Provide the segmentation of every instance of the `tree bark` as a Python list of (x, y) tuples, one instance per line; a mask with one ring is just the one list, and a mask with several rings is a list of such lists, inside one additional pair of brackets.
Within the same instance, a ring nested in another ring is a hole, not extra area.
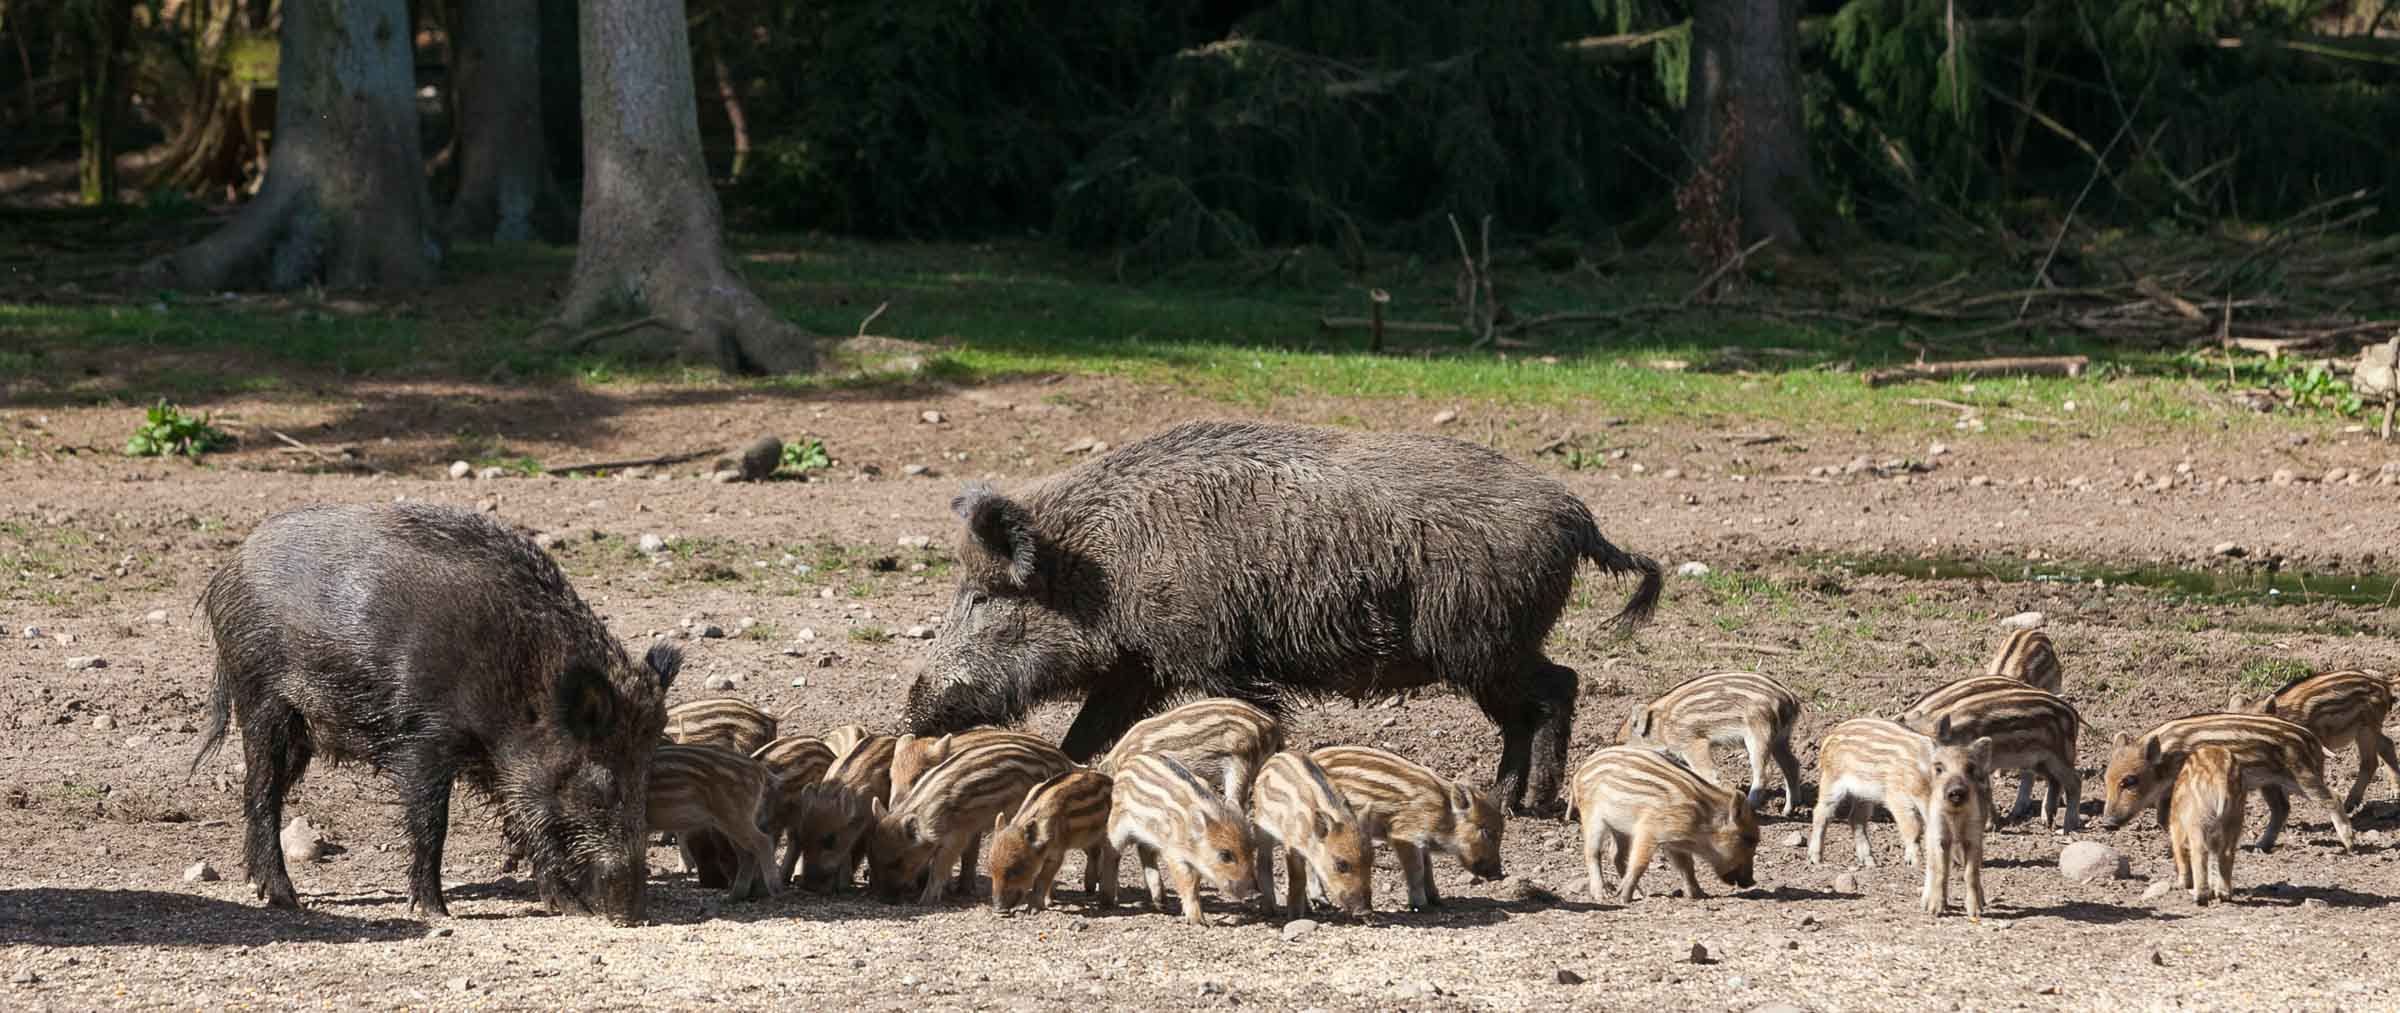
[(79, 57), (78, 124), (81, 146), (79, 181), (81, 202), (86, 205), (107, 205), (117, 201), (118, 185), (116, 136), (130, 97), (132, 0), (83, 0), (74, 9), (72, 31)]
[(567, 242), (573, 239), (573, 219), (553, 176), (542, 122), (539, 0), (468, 0), (454, 30), (452, 78), (455, 96), (459, 183), (446, 223), (449, 236), (504, 242)]
[(583, 0), (580, 10), (585, 175), (577, 260), (558, 323), (578, 329), (609, 313), (636, 308), (681, 334), (685, 355), (712, 361), (729, 372), (778, 372), (813, 368), (817, 357), (812, 340), (780, 319), (742, 281), (723, 248), (721, 211), (703, 160), (689, 38), (683, 0)]
[[(1807, 249), (1810, 238), (1795, 207), (1817, 203), (1817, 191), (1805, 134), (1798, 75), (1798, 0), (1695, 0), (1683, 127), (1683, 140), (1697, 165), (1706, 165), (1721, 143), (1737, 145), (1729, 187), (1739, 213), (1744, 241), (1773, 237), (1783, 250)], [(1739, 129), (1728, 138), (1723, 126), (1729, 106), (1738, 114)]]
[(231, 223), (201, 242), (149, 264), (154, 282), (196, 289), (256, 287), (278, 290), (319, 283), (336, 288), (423, 285), (433, 280), (439, 249), (430, 231), (430, 202), (422, 171), (414, 88), (412, 42), (404, 0), (286, 0), (278, 65), (278, 102), (265, 186)]

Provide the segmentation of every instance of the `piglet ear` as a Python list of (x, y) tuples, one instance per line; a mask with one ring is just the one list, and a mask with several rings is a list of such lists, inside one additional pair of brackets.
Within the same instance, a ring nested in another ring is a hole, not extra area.
[(553, 711), (557, 724), (577, 740), (592, 741), (605, 737), (615, 723), (617, 701), (614, 688), (602, 668), (579, 661), (569, 665), (558, 678), (553, 704)]
[(1947, 744), (1951, 737), (1951, 716), (1944, 713), (1937, 721), (1932, 738), (1938, 743)]
[(1633, 716), (1631, 739), (1642, 739), (1650, 736), (1653, 724), (1654, 714), (1650, 707), (1645, 706)]
[(683, 662), (683, 654), (680, 648), (670, 643), (662, 641), (653, 644), (648, 650), (644, 659), (645, 664), (658, 679), (662, 692), (671, 687)]
[(970, 484), (952, 503), (953, 512), (966, 522), (969, 532), (979, 545), (992, 555), (1009, 561), (1010, 582), (1020, 588), (1028, 587), (1035, 573), (1037, 544), (1029, 513), (1020, 505), (982, 484)]
[(1987, 736), (1978, 738), (1967, 748), (1971, 764), (1977, 769), (1981, 770), (1988, 769), (1992, 752), (1994, 747), (1992, 739)]
[(1333, 828), (1333, 824), (1327, 814), (1321, 811), (1314, 813), (1313, 826), (1315, 838), (1322, 840), (1330, 837)]
[(1454, 811), (1462, 813), (1470, 811), (1473, 807), (1473, 801), (1471, 791), (1464, 782), (1453, 782), (1451, 788), (1450, 805)]
[(2153, 766), (2159, 763), (2162, 757), (2163, 750), (2158, 739), (2154, 737), (2144, 740), (2144, 757), (2145, 763)]

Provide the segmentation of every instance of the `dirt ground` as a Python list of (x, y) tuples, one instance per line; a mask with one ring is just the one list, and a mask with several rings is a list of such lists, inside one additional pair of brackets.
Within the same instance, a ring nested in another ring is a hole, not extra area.
[[(2319, 601), (2184, 601), (2124, 585), (1859, 575), (1832, 558), (1922, 554), (2139, 566), (2306, 569), (2318, 586), (2391, 568), (2399, 487), (2375, 480), (2400, 449), (2330, 425), (2307, 435), (2247, 426), (2095, 440), (2065, 428), (2027, 434), (1772, 432), (1754, 426), (1618, 423), (1601, 408), (1528, 412), (1471, 404), (1298, 402), (1244, 410), (1100, 379), (1071, 379), (956, 390), (784, 395), (705, 387), (552, 390), (388, 383), (213, 403), (242, 445), (202, 467), (116, 456), (139, 411), (19, 398), (0, 414), (0, 971), (6, 1008), (209, 1006), (686, 1008), (717, 1005), (881, 1009), (1150, 1007), (1835, 1009), (2002, 1008), (2394, 1008), (2387, 903), (2400, 892), (2400, 806), (2387, 773), (2357, 815), (2358, 853), (2341, 854), (2323, 809), (2299, 799), (2283, 848), (2240, 855), (2234, 904), (2202, 910), (2180, 893), (2144, 900), (2148, 879), (2172, 868), (2149, 817), (2118, 833), (2011, 828), (1990, 840), (1987, 917), (1927, 919), (1887, 822), (1875, 824), (1876, 868), (1850, 870), (1847, 831), (1831, 830), (1822, 868), (1785, 842), (1807, 819), (1767, 816), (1755, 890), (1680, 899), (1662, 867), (1630, 908), (1587, 896), (1570, 824), (1527, 818), (1508, 827), (1505, 881), (1477, 884), (1444, 859), (1445, 909), (1409, 915), (1385, 855), (1374, 916), (1301, 929), (1218, 905), (1205, 929), (1135, 907), (1096, 911), (1074, 890), (1049, 914), (1005, 918), (964, 902), (933, 910), (798, 894), (732, 905), (677, 873), (671, 849), (653, 851), (652, 924), (630, 929), (542, 914), (527, 881), (501, 875), (497, 826), (479, 806), (457, 807), (447, 860), (454, 920), (432, 927), (405, 916), (405, 843), (385, 785), (362, 769), (317, 767), (294, 802), (341, 850), (294, 872), (306, 911), (264, 911), (241, 880), (237, 748), (186, 777), (210, 680), (210, 640), (192, 603), (210, 571), (263, 516), (305, 502), (416, 499), (478, 507), (552, 539), (576, 585), (630, 644), (710, 624), (671, 700), (699, 699), (718, 678), (797, 728), (895, 724), (911, 666), (950, 598), (948, 501), (963, 479), (1014, 482), (1073, 464), (1081, 440), (1120, 444), (1182, 417), (1252, 415), (1451, 432), (1535, 462), (1588, 500), (1618, 543), (1716, 576), (1672, 579), (1660, 619), (1627, 642), (1602, 631), (1626, 589), (1590, 579), (1550, 644), (1584, 679), (1573, 759), (1610, 740), (1627, 709), (1690, 674), (1741, 667), (1781, 677), (1809, 701), (1797, 738), (1812, 783), (1816, 738), (1845, 717), (1890, 711), (1925, 688), (1979, 669), (2005, 615), (2043, 611), (2083, 717), (2087, 812), (2107, 739), (2281, 680), (2273, 661), (2400, 671), (2400, 624), (2390, 609)], [(1465, 701), (1437, 695), (1396, 704), (1302, 703), (1290, 714), (1295, 742), (1385, 744), (1451, 774), (1489, 779), (1498, 738)], [(531, 457), (550, 467), (735, 445), (766, 432), (825, 439), (837, 463), (816, 481), (725, 485), (696, 477), (706, 460), (636, 477), (448, 479), (452, 459)], [(2131, 859), (2131, 878), (2083, 885), (2061, 878), (2055, 860), (2068, 839), (2108, 842)], [(1577, 471), (1538, 449), (1565, 435), (1606, 465)], [(1038, 730), (1063, 732), (1071, 704), (1040, 711)], [(2337, 793), (2352, 780), (2348, 752), (2329, 767)], [(644, 533), (669, 540), (655, 557), (634, 547)], [(198, 861), (224, 879), (186, 881)]]

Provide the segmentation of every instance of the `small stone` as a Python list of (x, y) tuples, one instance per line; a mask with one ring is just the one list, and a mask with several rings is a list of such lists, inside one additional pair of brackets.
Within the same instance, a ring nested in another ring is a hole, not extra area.
[(1067, 454), (1074, 454), (1092, 451), (1098, 444), (1095, 438), (1086, 436), (1079, 438), (1060, 448), (1061, 452)]
[(863, 969), (867, 966), (867, 962), (862, 958), (853, 958), (850, 962), (850, 967), (855, 970), (859, 969)]
[(947, 417), (939, 410), (927, 410), (920, 413), (919, 418), (923, 423), (937, 425), (943, 423)]
[(448, 980), (445, 985), (450, 991), (461, 992), (469, 991), (475, 987), (475, 982), (468, 976), (459, 976)]
[(836, 593), (834, 589), (830, 587), (821, 588), (817, 596), (820, 600), (830, 600), (836, 598)]
[(2090, 841), (2079, 841), (2066, 846), (2062, 851), (2059, 863), (2061, 874), (2069, 880), (2086, 884), (2106, 879), (2123, 878), (2129, 873), (2129, 862), (2125, 856), (2109, 846)]
[(2042, 628), (2046, 622), (2046, 615), (2038, 611), (2028, 611), (2009, 616), (1999, 621), (1998, 625), (2003, 629), (2016, 630), (2032, 630)]
[(905, 477), (920, 477), (929, 474), (930, 469), (926, 465), (917, 463), (904, 464), (900, 472)]
[(930, 536), (920, 534), (902, 535), (895, 541), (900, 548), (921, 550), (929, 547), (932, 540)]
[(1302, 918), (1292, 920), (1284, 925), (1281, 932), (1282, 939), (1288, 943), (1298, 941), (1313, 932), (1319, 927), (1319, 923), (1311, 919)]
[(1221, 995), (1226, 993), (1227, 988), (1223, 983), (1213, 980), (1205, 980), (1199, 988), (1199, 994), (1204, 995)]
[(2328, 471), (2321, 480), (2325, 484), (2336, 484), (2342, 482), (2350, 477), (2350, 469), (2337, 467)]
[(1805, 1007), (1781, 1001), (1774, 1001), (1754, 1007), (1748, 1013), (1810, 1013)]
[(742, 473), (736, 469), (724, 469), (708, 473), (704, 476), (710, 481), (717, 484), (730, 484), (742, 481)]
[(75, 656), (66, 659), (65, 665), (68, 671), (81, 671), (107, 668), (108, 664), (105, 659), (97, 656)]
[(2144, 901), (2156, 901), (2173, 892), (2176, 888), (2172, 881), (2162, 880), (2153, 881), (2141, 896)]
[(644, 554), (653, 555), (665, 550), (667, 544), (664, 538), (654, 533), (644, 533), (637, 539), (636, 548)]
[(305, 817), (294, 817), (281, 833), (281, 844), (288, 860), (305, 863), (315, 861), (323, 852), (323, 833)]
[(1512, 881), (1511, 892), (1514, 899), (1522, 903), (1555, 904), (1560, 900), (1559, 895), (1546, 885), (1526, 877), (1514, 877)]
[(427, 932), (425, 938), (431, 939), (451, 937), (454, 933), (454, 929), (449, 926), (437, 926)]
[(703, 639), (722, 639), (726, 637), (726, 632), (722, 627), (715, 624), (705, 624), (698, 627), (695, 631), (697, 636)]
[(505, 477), (507, 473), (505, 469), (497, 466), (487, 466), (477, 471), (476, 475), (479, 480), (493, 480)]
[[(808, 684), (806, 676), (798, 676), (791, 679), (790, 686), (794, 688), (805, 688)], [(797, 652), (788, 652), (796, 656)]]
[(1672, 480), (1681, 478), (1683, 473), (1679, 468), (1673, 467), (1668, 467), (1661, 471), (1660, 475), (1661, 479)]
[(2301, 904), (2302, 909), (2309, 909), (2313, 910), (2327, 908), (2328, 902), (2321, 898), (2315, 897), (2304, 898)]
[(1459, 418), (1459, 413), (1452, 409), (1443, 409), (1435, 413), (1431, 418), (1431, 424), (1435, 426), (1445, 426), (1454, 422)]
[(1844, 872), (1835, 876), (1832, 881), (1832, 889), (1838, 893), (1847, 894), (1857, 894), (1861, 892), (1861, 885), (1855, 873)]
[(794, 636), (795, 641), (799, 643), (810, 643), (818, 639), (818, 633), (811, 627), (803, 627)]
[(1950, 449), (1945, 443), (1935, 442), (1928, 449), (1928, 458), (1945, 456), (1950, 453)]
[(169, 621), (170, 615), (168, 611), (164, 609), (149, 610), (144, 616), (144, 622), (150, 625), (166, 625)]
[(1748, 987), (1748, 982), (1744, 976), (1730, 976), (1727, 981), (1728, 986), (1734, 989), (1743, 989)]
[(1782, 949), (1789, 951), (1796, 951), (1800, 949), (1800, 943), (1796, 940), (1786, 940), (1782, 945)]
[(2240, 558), (2247, 555), (2247, 549), (2238, 543), (2229, 541), (2217, 543), (2211, 550), (2213, 555), (2231, 558)]
[(1688, 956), (1689, 963), (1704, 965), (1712, 962), (1711, 954), (1704, 944), (1696, 941), (1690, 945)]
[(903, 987), (910, 988), (914, 988), (920, 983), (920, 979), (911, 973), (910, 975), (903, 975), (899, 982)]
[(760, 481), (769, 478), (782, 465), (783, 443), (779, 436), (765, 434), (745, 447), (741, 455), (739, 471), (741, 477), (748, 481)]
[(1811, 915), (1805, 915), (1798, 921), (1798, 926), (1804, 931), (1816, 931), (1820, 926), (1820, 922)]
[(473, 473), (473, 466), (467, 461), (455, 461), (449, 466), (448, 473), (453, 480), (461, 480), (469, 478)]
[(932, 628), (922, 625), (912, 625), (904, 630), (902, 636), (907, 639), (930, 639), (936, 634)]
[(1793, 832), (1783, 837), (1783, 844), (1788, 848), (1804, 848), (1807, 843), (1807, 834), (1803, 832)]
[(2269, 478), (2272, 485), (2279, 486), (2289, 486), (2298, 481), (2298, 477), (2291, 469), (2276, 469)]
[(218, 871), (209, 863), (204, 860), (184, 869), (183, 880), (187, 882), (212, 882), (219, 881), (221, 877)]
[(2155, 949), (2149, 952), (2148, 958), (2151, 965), (2162, 967), (2166, 966), (2166, 962), (2161, 952)]
[(31, 967), (19, 969), (11, 978), (11, 983), (17, 985), (29, 985), (39, 983), (42, 979)]
[(93, 719), (91, 725), (93, 729), (100, 731), (108, 731), (117, 728), (117, 723), (111, 715), (105, 714), (100, 714)]
[(46, 635), (44, 630), (37, 626), (27, 626), (22, 628), (21, 637), (27, 640), (36, 640), (41, 639)]
[(1676, 576), (1684, 578), (1698, 578), (1707, 576), (1712, 572), (1710, 567), (1706, 564), (1698, 561), (1689, 561), (1677, 567)]
[(1586, 979), (1572, 969), (1560, 968), (1555, 971), (1554, 978), (1559, 985), (1579, 985), (1585, 983)]
[(742, 632), (746, 632), (758, 626), (760, 621), (754, 617), (749, 617), (745, 616), (737, 620), (736, 625), (736, 630)]

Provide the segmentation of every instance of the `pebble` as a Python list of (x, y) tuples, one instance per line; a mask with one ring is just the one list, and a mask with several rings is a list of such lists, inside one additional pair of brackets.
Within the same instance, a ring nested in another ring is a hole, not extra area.
[(748, 631), (759, 625), (759, 620), (754, 617), (749, 617), (745, 616), (737, 620), (736, 627), (737, 631)]
[(904, 464), (901, 471), (904, 477), (919, 477), (929, 475), (930, 469), (926, 465), (918, 463)]
[(1092, 437), (1085, 436), (1077, 439), (1061, 447), (1061, 453), (1072, 454), (1095, 451), (1097, 447), (1102, 446)]
[(912, 974), (910, 975), (905, 975), (901, 978), (899, 983), (906, 988), (914, 988), (920, 983), (920, 979), (916, 976)]
[(2314, 897), (2304, 898), (2300, 906), (2305, 909), (2322, 909), (2328, 907), (2328, 902), (2321, 898)]
[(912, 625), (904, 630), (902, 634), (903, 638), (921, 640), (933, 638), (935, 634), (934, 630), (927, 626), (921, 625)]
[(1698, 561), (1689, 561), (1680, 565), (1676, 571), (1676, 575), (1683, 578), (1698, 578), (1707, 576), (1712, 572), (1710, 567), (1706, 564)]
[(1792, 832), (1782, 839), (1784, 846), (1790, 848), (1801, 848), (1807, 846), (1807, 834), (1803, 832)]
[(2162, 954), (2159, 950), (2155, 950), (2150, 951), (2148, 958), (2151, 965), (2162, 967), (2167, 966)]
[(1969, 485), (1975, 487), (1982, 487), (1989, 486), (1992, 481), (1989, 476), (1983, 475), (1974, 475), (1968, 481)]
[(818, 633), (811, 627), (802, 627), (794, 636), (795, 641), (799, 643), (809, 643), (818, 639)]
[(1557, 983), (1561, 985), (1579, 985), (1585, 983), (1586, 979), (1571, 969), (1561, 968), (1556, 970), (1554, 976)]
[(768, 435), (760, 437), (747, 446), (741, 455), (739, 473), (744, 480), (757, 481), (768, 479), (782, 465), (783, 443), (779, 436)]
[(2298, 480), (2296, 475), (2291, 469), (2276, 469), (2269, 478), (2272, 485), (2279, 486), (2290, 486)]
[(2215, 544), (2211, 550), (2213, 555), (2231, 558), (2239, 558), (2247, 555), (2247, 549), (2235, 542), (2228, 541)]
[(707, 689), (714, 691), (729, 691), (735, 689), (737, 685), (736, 679), (729, 675), (716, 675), (707, 679), (704, 684)]
[(501, 478), (506, 475), (505, 469), (497, 466), (486, 466), (476, 473), (478, 479), (485, 480), (492, 480)]
[(1227, 993), (1227, 986), (1220, 982), (1213, 980), (1206, 980), (1198, 987), (1201, 995), (1221, 995)]
[(11, 983), (18, 985), (29, 985), (39, 983), (42, 979), (31, 967), (21, 969), (12, 976)]
[(1753, 1007), (1748, 1013), (1808, 1013), (1807, 1008), (1787, 1002), (1775, 1001)]
[(187, 882), (212, 882), (219, 881), (221, 877), (218, 871), (209, 863), (205, 861), (201, 861), (185, 869), (183, 873), (183, 880)]
[(2126, 856), (2109, 846), (2090, 841), (2080, 841), (2068, 845), (2062, 850), (2059, 862), (2060, 871), (2065, 878), (2080, 883), (2090, 883), (2106, 879), (2123, 878), (2128, 874), (2129, 864)]
[(304, 817), (295, 816), (281, 832), (281, 844), (288, 860), (304, 863), (315, 861), (322, 853), (323, 841), (322, 832)]
[(1743, 989), (1748, 987), (1748, 983), (1745, 977), (1736, 975), (1729, 978), (1727, 982), (1728, 986), (1734, 989)]
[(108, 664), (105, 659), (97, 656), (75, 656), (66, 659), (65, 666), (69, 671), (79, 671), (108, 668)]
[(454, 929), (449, 926), (438, 926), (429, 930), (426, 934), (425, 938), (431, 939), (438, 938), (446, 938), (454, 935)]
[(654, 533), (643, 533), (637, 540), (636, 547), (641, 553), (654, 555), (666, 549), (666, 540)]
[(151, 625), (164, 625), (169, 622), (170, 614), (166, 609), (155, 609), (145, 614), (144, 621)]
[(1435, 426), (1443, 426), (1455, 422), (1459, 417), (1459, 413), (1452, 409), (1443, 409), (1435, 413), (1431, 418), (1431, 424)]
[[(793, 678), (790, 684), (792, 688), (804, 688), (808, 685), (806, 676), (798, 676)], [(797, 652), (786, 652), (796, 656)]]
[(45, 632), (42, 628), (35, 626), (27, 626), (22, 628), (21, 635), (23, 639), (30, 640), (38, 640), (45, 636)]
[(726, 632), (722, 627), (715, 624), (706, 624), (698, 627), (695, 631), (696, 635), (703, 639), (722, 639), (726, 637)]
[(1302, 918), (1293, 920), (1285, 924), (1281, 931), (1281, 937), (1286, 943), (1295, 942), (1307, 936), (1319, 927), (1319, 923), (1311, 919)]
[(1514, 877), (1512, 883), (1512, 892), (1515, 900), (1522, 902), (1548, 904), (1557, 903), (1560, 899), (1557, 893), (1542, 883), (1523, 877)]
[(475, 983), (470, 977), (460, 976), (448, 980), (445, 986), (452, 991), (463, 992), (475, 988)]
[(937, 410), (927, 410), (920, 413), (919, 418), (924, 424), (940, 424), (944, 422), (946, 417), (943, 413)]
[(1944, 443), (1937, 442), (1930, 445), (1928, 449), (1928, 458), (1944, 456), (1950, 453), (1950, 448)]
[(117, 724), (113, 716), (106, 714), (100, 714), (93, 719), (91, 725), (95, 730), (106, 731), (115, 729)]
[(1712, 962), (1712, 958), (1708, 949), (1701, 942), (1693, 942), (1690, 946), (1688, 957), (1689, 962), (1695, 964), (1707, 964)]
[(918, 534), (900, 536), (895, 542), (899, 547), (909, 549), (924, 549), (929, 547), (932, 540), (930, 536)]
[(2141, 894), (2143, 901), (2156, 901), (2173, 892), (2177, 888), (2171, 881), (2159, 880), (2154, 882)]
[(449, 466), (448, 473), (451, 479), (468, 479), (473, 473), (473, 467), (468, 461), (455, 461)]
[(2018, 630), (2030, 630), (2042, 628), (2046, 622), (2046, 615), (2038, 611), (2029, 611), (2007, 617), (1999, 621), (1998, 625), (2003, 629)]
[(726, 469), (707, 473), (704, 477), (717, 484), (732, 484), (742, 480), (742, 475), (740, 471), (735, 469)]
[(1832, 887), (1836, 892), (1846, 894), (1856, 894), (1861, 892), (1861, 885), (1855, 873), (1844, 872), (1833, 877)]
[(1663, 479), (1672, 480), (1681, 478), (1683, 474), (1680, 468), (1674, 467), (1669, 467), (1661, 470), (1660, 477)]

